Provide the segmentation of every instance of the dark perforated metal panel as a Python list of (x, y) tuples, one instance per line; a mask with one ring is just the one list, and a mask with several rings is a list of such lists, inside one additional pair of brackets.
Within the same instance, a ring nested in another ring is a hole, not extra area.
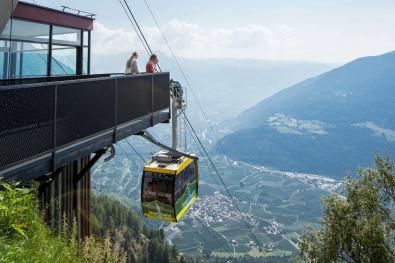
[[(0, 173), (6, 177), (19, 178), (19, 172), (38, 171), (42, 174), (67, 164), (71, 160), (76, 160), (82, 156), (98, 150), (115, 142), (113, 138), (117, 138), (115, 131), (122, 132), (122, 138), (132, 135), (151, 126), (156, 123), (155, 116), (159, 116), (157, 112), (167, 109), (170, 105), (169, 96), (169, 73), (164, 73), (129, 76), (107, 77), (74, 81), (64, 81), (40, 84), (18, 85), (0, 87)], [(161, 121), (167, 120), (168, 118), (162, 116)], [(28, 176), (32, 179), (35, 175), (33, 173)], [(22, 162), (29, 159), (30, 163)], [(116, 126), (125, 123), (129, 125)], [(15, 166), (16, 162), (22, 165)], [(100, 135), (94, 137), (90, 135)], [(39, 159), (34, 157), (44, 157)], [(148, 117), (138, 119), (144, 116)]]
[(57, 116), (56, 143), (57, 147), (62, 146), (113, 127), (115, 123), (115, 79), (102, 80), (83, 82), (73, 83), (58, 85)]
[(53, 147), (54, 103), (55, 97), (54, 86), (45, 86), (41, 87), (21, 88), (16, 89), (0, 90), (0, 147), (1, 151), (0, 160), (0, 168), (4, 167), (51, 150)]
[(169, 107), (170, 105), (170, 92), (169, 90), (170, 78), (168, 73), (158, 73), (153, 75), (153, 100), (154, 106), (153, 108), (154, 112), (162, 110)]
[(118, 79), (117, 91), (118, 105), (118, 109), (117, 114), (118, 124), (122, 124), (131, 121), (135, 119), (146, 115), (152, 112), (152, 75), (143, 75), (136, 77), (127, 77)]

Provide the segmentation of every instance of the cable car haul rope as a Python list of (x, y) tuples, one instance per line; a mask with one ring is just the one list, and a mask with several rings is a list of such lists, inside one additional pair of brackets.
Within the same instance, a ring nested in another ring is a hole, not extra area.
[[(212, 167), (215, 175), (217, 175), (226, 192), (229, 196), (232, 204), (237, 210), (245, 224), (259, 251), (263, 250), (262, 244), (255, 234), (252, 228), (239, 208), (218, 170), (196, 132), (185, 112), (186, 106), (186, 101), (184, 97), (184, 91), (179, 82), (171, 81), (170, 90), (172, 101), (172, 148), (161, 143), (146, 131), (141, 134), (144, 138), (167, 151), (162, 151), (152, 157), (152, 160), (147, 163), (144, 168), (141, 189), (141, 204), (145, 216), (149, 218), (165, 221), (176, 222), (183, 218), (198, 197), (198, 185), (199, 181), (198, 162), (198, 157), (192, 154), (183, 153), (177, 150), (177, 121), (178, 117), (182, 117), (186, 123), (187, 129), (191, 134), (193, 140), (202, 151)], [(161, 34), (166, 44), (182, 75), (189, 87), (204, 117), (207, 121), (207, 117), (180, 63), (174, 53), (168, 41), (160, 27), (159, 23), (147, 1), (143, 0)], [(148, 54), (152, 54), (152, 51), (131, 9), (126, 0), (118, 0)], [(200, 219), (197, 220), (201, 223)], [(229, 252), (226, 248), (225, 251)]]

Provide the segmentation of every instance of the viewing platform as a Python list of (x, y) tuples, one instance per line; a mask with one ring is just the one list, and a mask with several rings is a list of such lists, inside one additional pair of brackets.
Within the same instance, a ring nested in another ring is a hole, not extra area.
[(2, 24), (0, 31), (0, 175), (7, 180), (27, 182), (54, 173), (58, 170), (95, 153), (127, 137), (140, 132), (159, 123), (168, 122), (170, 118), (170, 77), (168, 73), (130, 75), (116, 74), (91, 74), (91, 32), (93, 28), (94, 14), (87, 16), (82, 10), (76, 14), (67, 10), (58, 10), (19, 1), (15, 6), (11, 19)]
[(154, 74), (126, 75), (96, 75), (49, 77), (26, 79), (0, 80), (0, 146), (1, 150), (0, 161), (0, 176), (8, 180), (28, 181), (55, 171), (71, 162), (111, 145), (118, 141), (140, 132), (159, 123), (168, 122), (170, 118), (170, 99), (169, 90), (170, 80), (169, 73), (158, 73)]
[[(24, 185), (34, 181), (38, 183), (37, 195), (46, 223), (54, 229), (64, 224), (64, 218), (71, 231), (75, 219), (79, 239), (89, 236), (91, 232), (91, 167), (117, 142), (158, 124), (169, 122), (170, 116), (170, 73), (163, 73), (130, 75), (118, 74), (91, 74), (91, 32), (94, 27), (94, 14), (71, 8), (59, 10), (20, 1), (8, 2), (3, 0), (0, 4), (0, 177), (7, 181), (18, 181)], [(125, 63), (121, 64), (118, 70), (123, 69)]]

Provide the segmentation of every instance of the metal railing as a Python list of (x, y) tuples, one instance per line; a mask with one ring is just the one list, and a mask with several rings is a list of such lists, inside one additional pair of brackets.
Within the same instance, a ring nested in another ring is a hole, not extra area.
[[(169, 73), (135, 75), (89, 78), (74, 80), (7, 86), (0, 87), (0, 174), (5, 170), (22, 163), (28, 163), (45, 156), (50, 157), (46, 159), (52, 169), (60, 168), (67, 161), (64, 157), (64, 149), (69, 149), (68, 159), (78, 158), (78, 153), (84, 148), (89, 149), (89, 153), (102, 146), (104, 142), (108, 145), (142, 130), (161, 122), (168, 121), (170, 117)], [(88, 140), (90, 147), (83, 146)]]
[(119, 76), (124, 75), (120, 73), (114, 73), (112, 74), (100, 74), (78, 75), (74, 75), (52, 76), (40, 76), (28, 77), (9, 79), (0, 79), (0, 86), (12, 86), (14, 85), (33, 84), (51, 82), (67, 81), (72, 80), (91, 79), (96, 78), (100, 78), (114, 76), (118, 75)]
[(96, 14), (89, 12), (77, 9), (71, 8), (67, 6), (60, 6), (62, 7), (62, 11), (65, 12), (70, 12), (70, 13), (91, 18), (93, 19), (96, 15)]

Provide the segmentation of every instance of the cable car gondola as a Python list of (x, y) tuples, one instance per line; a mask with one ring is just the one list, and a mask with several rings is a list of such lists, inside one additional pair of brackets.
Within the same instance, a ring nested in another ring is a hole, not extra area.
[(142, 209), (145, 216), (151, 219), (155, 219), (172, 222), (179, 222), (184, 216), (196, 201), (198, 196), (198, 162), (197, 158), (192, 159), (184, 156), (176, 157), (171, 153), (163, 151), (154, 155), (152, 161), (145, 165), (143, 174), (143, 178), (141, 188), (141, 199)]
[(172, 101), (171, 105), (172, 121), (172, 146), (171, 148), (157, 141), (148, 131), (144, 131), (141, 135), (149, 141), (165, 150), (153, 156), (151, 161), (145, 165), (143, 173), (141, 188), (141, 204), (144, 216), (152, 219), (156, 219), (164, 221), (177, 222), (181, 220), (189, 210), (192, 205), (196, 202), (198, 195), (198, 157), (177, 151), (177, 123), (179, 112), (184, 112), (186, 106), (183, 89), (180, 83), (175, 81), (171, 81), (170, 90)]

